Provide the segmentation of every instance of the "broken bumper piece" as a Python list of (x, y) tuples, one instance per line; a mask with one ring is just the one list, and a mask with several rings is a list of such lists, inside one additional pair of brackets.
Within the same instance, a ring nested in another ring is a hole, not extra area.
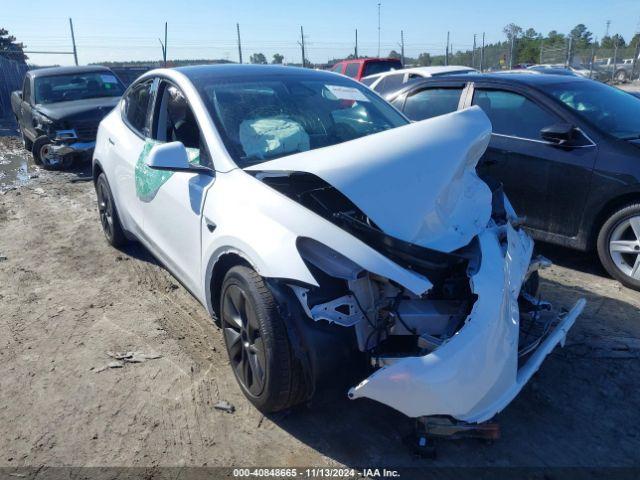
[(83, 155), (89, 155), (94, 150), (95, 146), (95, 142), (75, 142), (73, 143), (55, 143), (51, 145), (50, 151), (52, 156), (58, 157), (62, 157), (70, 154)]
[(446, 415), (468, 423), (486, 422), (506, 407), (538, 369), (545, 358), (559, 343), (564, 345), (565, 336), (585, 306), (584, 299), (579, 300), (569, 312), (558, 318), (554, 328), (547, 331), (535, 350), (528, 353), (526, 362), (519, 366), (520, 315), (518, 301), (522, 285), (530, 271), (533, 242), (525, 233), (507, 224), (488, 229), (478, 236), (483, 261), (471, 277), (472, 289), (477, 299), (463, 327), (453, 336), (432, 352), (422, 356), (404, 357), (385, 362), (383, 367), (349, 391), (349, 399), (364, 397), (379, 401), (413, 418), (437, 415)]

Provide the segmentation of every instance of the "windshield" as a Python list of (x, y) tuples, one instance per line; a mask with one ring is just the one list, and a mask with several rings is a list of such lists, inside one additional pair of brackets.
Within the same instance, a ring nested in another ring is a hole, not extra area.
[(558, 99), (578, 115), (601, 130), (615, 137), (622, 139), (636, 138), (640, 136), (640, 99), (621, 90), (595, 81), (576, 81), (549, 85), (546, 91), (554, 97)]
[(124, 87), (113, 73), (106, 71), (99, 71), (65, 75), (59, 75), (47, 77), (37, 77), (35, 80), (35, 103), (40, 104), (47, 104), (84, 99), (104, 97), (118, 97), (122, 95), (124, 91)]
[(268, 160), (313, 149), (329, 146), (407, 124), (407, 120), (392, 107), (363, 86), (353, 81), (338, 76), (314, 81), (312, 75), (298, 76), (267, 76), (263, 79), (253, 79), (247, 82), (242, 78), (209, 79), (205, 76), (192, 79), (204, 101), (232, 158), (242, 168)]

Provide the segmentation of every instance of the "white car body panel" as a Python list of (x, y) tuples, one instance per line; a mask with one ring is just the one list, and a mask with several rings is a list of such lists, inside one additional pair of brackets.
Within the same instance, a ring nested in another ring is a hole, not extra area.
[[(214, 233), (203, 230), (203, 283), (208, 284), (215, 261), (224, 253), (236, 253), (244, 258), (264, 277), (294, 280), (316, 286), (318, 285), (301, 258), (295, 245), (297, 237), (307, 237), (315, 239), (349, 258), (366, 270), (394, 280), (416, 294), (426, 293), (432, 285), (429, 280), (398, 265), (334, 224), (311, 212), (304, 207), (274, 190), (241, 170), (237, 170), (219, 176), (213, 189), (209, 192), (203, 215), (218, 225)], [(234, 198), (234, 206), (229, 206), (228, 198)], [(211, 299), (207, 298), (207, 304), (211, 310)]]
[(386, 76), (404, 73), (403, 83), (407, 83), (407, 82), (411, 75), (426, 78), (450, 74), (454, 74), (468, 72), (477, 72), (477, 70), (473, 68), (464, 66), (427, 66), (423, 67), (413, 67), (396, 70), (393, 70), (365, 77), (362, 80), (374, 78), (376, 79), (367, 86), (375, 91), (375, 88)]
[(487, 225), (491, 214), (491, 190), (475, 173), (475, 166), (487, 147), (491, 136), (491, 123), (478, 106), (466, 109), (321, 149), (313, 150), (284, 157), (247, 168), (267, 172), (285, 172), (300, 171), (314, 174), (339, 190), (364, 211), (385, 233), (408, 242), (446, 252), (450, 252), (465, 245)]
[[(230, 157), (197, 90), (182, 72), (165, 69), (144, 74), (143, 79), (160, 75), (174, 82), (188, 99), (215, 167), (215, 175), (175, 171), (151, 198), (143, 201), (136, 196), (135, 166), (145, 143), (122, 122), (120, 108), (114, 109), (100, 124), (94, 158), (107, 176), (124, 229), (139, 238), (213, 314), (211, 286), (213, 267), (226, 254), (233, 253), (245, 259), (261, 276), (316, 287), (320, 286), (300, 255), (296, 241), (305, 236), (334, 250), (370, 273), (394, 282), (419, 299), (434, 286), (433, 280), (395, 262), (360, 239), (261, 181), (262, 176), (286, 176), (295, 171), (316, 175), (346, 196), (388, 236), (442, 252), (452, 252), (477, 239), (483, 260), (469, 279), (471, 288), (478, 297), (461, 329), (428, 355), (398, 358), (390, 362), (349, 391), (350, 398), (370, 397), (412, 417), (446, 414), (466, 422), (483, 422), (504, 408), (517, 394), (552, 349), (563, 339), (585, 303), (581, 301), (567, 314), (522, 368), (518, 369), (518, 296), (531, 261), (533, 242), (525, 233), (506, 224), (498, 227), (492, 219), (492, 192), (474, 171), (490, 140), (491, 126), (483, 111), (475, 107), (328, 147), (282, 157), (241, 170)], [(516, 217), (505, 197), (508, 218)]]
[[(509, 224), (506, 231), (508, 246), (505, 252), (499, 241), (500, 228), (496, 227), (484, 231), (479, 237), (483, 259), (480, 269), (471, 279), (474, 293), (479, 296), (463, 328), (437, 350), (425, 356), (403, 358), (388, 366), (382, 368), (349, 391), (349, 398), (367, 397), (382, 402), (411, 417), (446, 415), (471, 423), (486, 421), (502, 410), (515, 396), (538, 368), (544, 358), (564, 336), (583, 308), (584, 301), (579, 302), (555, 331), (556, 335), (548, 338), (547, 342), (525, 366), (517, 370), (519, 325), (518, 298), (522, 281), (529, 265), (534, 244), (524, 232), (517, 232)], [(503, 302), (495, 302), (498, 297)]]

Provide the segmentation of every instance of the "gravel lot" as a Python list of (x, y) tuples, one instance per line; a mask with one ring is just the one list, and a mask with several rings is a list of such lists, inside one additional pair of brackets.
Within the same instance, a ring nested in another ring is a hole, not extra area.
[[(499, 417), (503, 438), (491, 445), (473, 440), (441, 443), (437, 461), (415, 458), (401, 440), (411, 431), (413, 422), (388, 408), (366, 400), (348, 401), (345, 386), (322, 392), (311, 404), (265, 418), (245, 401), (233, 377), (219, 333), (202, 308), (139, 244), (118, 252), (107, 245), (100, 230), (93, 187), (87, 167), (64, 173), (47, 172), (34, 168), (15, 137), (0, 137), (0, 160), (13, 153), (9, 169), (23, 169), (18, 189), (5, 182), (0, 198), (0, 466), (70, 465), (75, 466), (308, 466), (312, 465), (387, 466), (636, 466), (640, 465), (640, 389), (640, 295), (607, 278), (593, 256), (542, 245), (539, 249), (556, 263), (543, 273), (543, 295), (553, 302), (566, 307), (585, 296), (589, 305), (569, 335), (566, 348), (556, 350), (517, 399)], [(103, 368), (115, 360), (107, 353), (131, 351), (150, 355), (143, 363), (122, 363), (122, 368)], [(212, 408), (221, 399), (235, 405), (233, 415)]]

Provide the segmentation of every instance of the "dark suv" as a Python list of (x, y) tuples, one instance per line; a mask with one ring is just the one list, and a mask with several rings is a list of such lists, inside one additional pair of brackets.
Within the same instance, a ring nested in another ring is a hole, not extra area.
[(482, 108), (492, 122), (493, 132), (489, 147), (478, 166), (479, 175), (501, 181), (509, 198), (531, 233), (537, 239), (581, 250), (596, 248), (603, 265), (610, 274), (628, 287), (640, 290), (640, 99), (621, 90), (591, 80), (568, 76), (519, 74), (480, 74), (422, 80), (386, 97), (412, 120), (421, 120), (476, 105)]

